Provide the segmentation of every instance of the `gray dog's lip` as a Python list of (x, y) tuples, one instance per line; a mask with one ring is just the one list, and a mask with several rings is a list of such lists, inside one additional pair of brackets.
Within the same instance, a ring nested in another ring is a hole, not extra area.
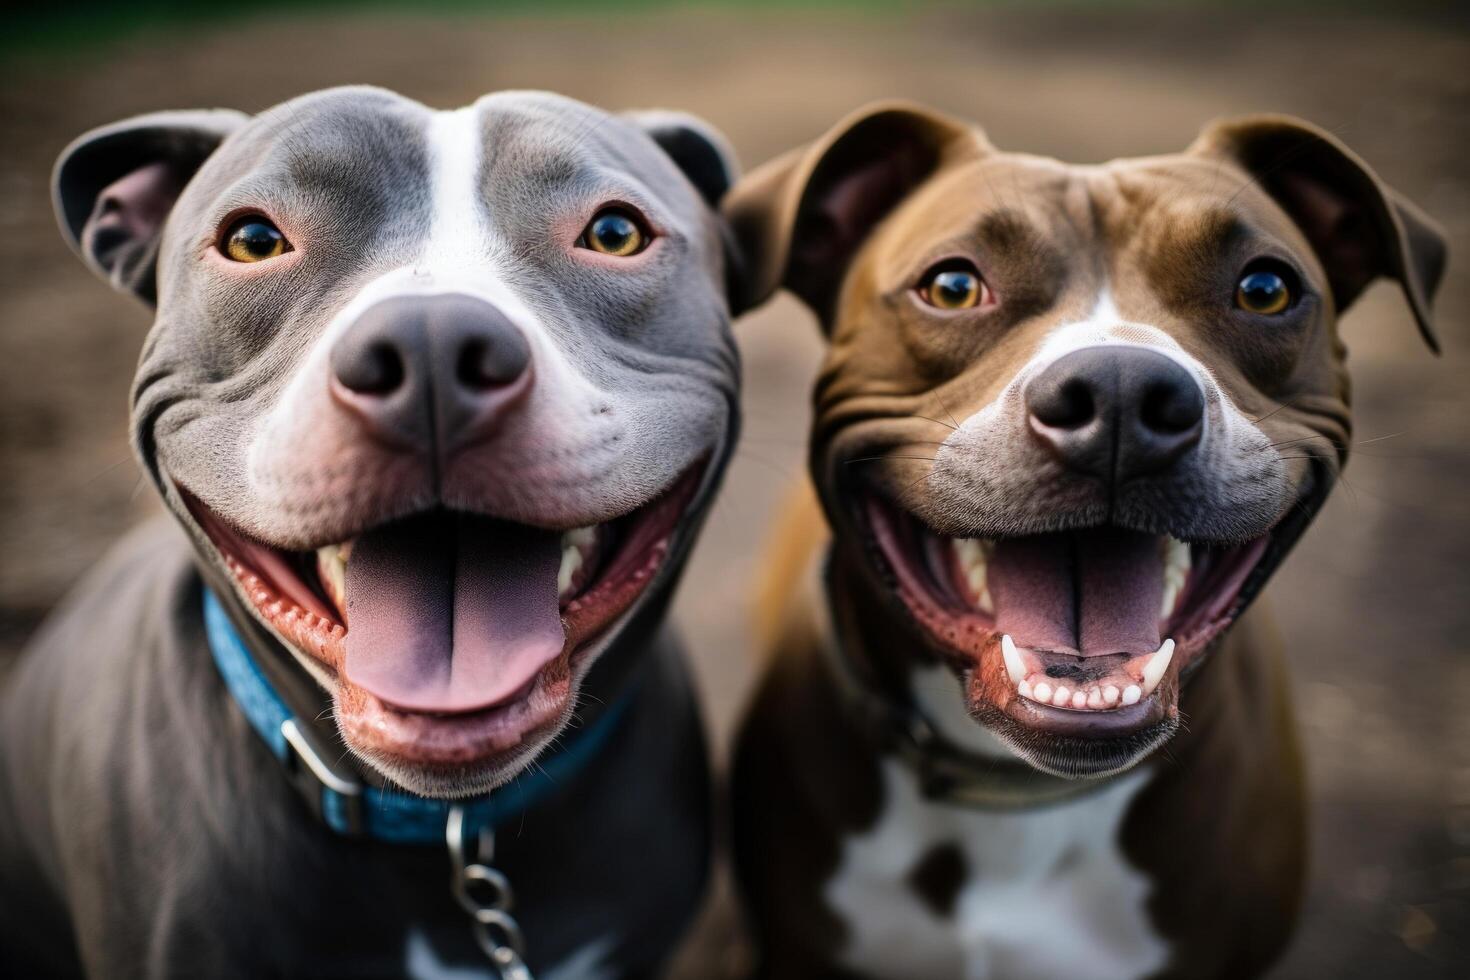
[[(391, 522), (357, 537), (350, 554), (369, 563), (356, 569), (348, 558), (346, 604), (334, 603), (331, 589), (319, 579), (313, 553), (284, 551), (257, 541), (230, 526), (182, 485), (174, 483), (187, 509), (222, 560), (254, 614), (280, 638), (324, 669), (338, 697), (350, 690), (359, 704), (369, 700), (383, 710), (449, 719), (502, 709), (524, 700), (538, 687), (537, 678), (546, 672), (565, 673), (569, 658), (598, 639), (650, 587), (698, 497), (710, 459), (704, 456), (654, 499), (609, 523), (612, 547), (574, 596), (558, 605), (558, 572), (555, 557), (534, 582), (521, 582), (486, 553), (454, 575), (465, 589), (488, 597), (482, 622), (471, 633), (485, 660), (478, 675), (463, 673), (465, 658), (450, 623), (434, 622), (435, 615), (465, 604), (439, 602), (432, 572), (439, 567), (420, 539), (430, 515)], [(529, 589), (549, 604), (555, 636), (543, 629), (542, 651), (527, 658), (517, 654), (523, 619), (518, 598)], [(518, 528), (535, 540), (554, 540), (560, 534), (469, 515), (458, 517), (477, 526)], [(389, 642), (352, 643), (352, 622), (371, 627)], [(385, 575), (397, 583), (387, 590), (370, 587)], [(390, 608), (372, 610), (363, 604), (386, 601)], [(420, 529), (394, 538), (393, 527)], [(441, 520), (454, 521), (456, 516), (444, 510)], [(444, 673), (452, 663), (457, 673)]]

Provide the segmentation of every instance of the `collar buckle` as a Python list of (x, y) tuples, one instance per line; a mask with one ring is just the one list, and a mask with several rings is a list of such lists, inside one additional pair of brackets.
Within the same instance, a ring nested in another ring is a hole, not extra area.
[(334, 768), (320, 751), (313, 736), (293, 717), (287, 717), (279, 727), (287, 747), (284, 763), (287, 774), (300, 790), (317, 817), (338, 832), (351, 837), (361, 837), (364, 832), (363, 807), (363, 784), (354, 776)]

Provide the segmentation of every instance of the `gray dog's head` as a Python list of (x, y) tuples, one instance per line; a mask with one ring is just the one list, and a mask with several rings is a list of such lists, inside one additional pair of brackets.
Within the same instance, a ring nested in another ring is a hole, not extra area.
[(453, 795), (485, 790), (515, 774), (568, 722), (581, 679), (634, 613), (667, 591), (735, 439), (738, 366), (728, 326), (726, 233), (713, 207), (732, 179), (733, 163), (721, 139), (694, 119), (664, 112), (619, 117), (549, 93), (495, 93), (459, 111), (438, 112), (384, 90), (348, 87), (304, 96), (253, 117), (229, 111), (164, 112), (89, 132), (66, 149), (56, 169), (55, 200), (65, 233), (90, 267), (158, 309), (133, 389), (133, 438), (142, 462), (220, 580), (232, 582), (244, 606), (333, 693), (339, 729), (353, 752), (417, 792)]

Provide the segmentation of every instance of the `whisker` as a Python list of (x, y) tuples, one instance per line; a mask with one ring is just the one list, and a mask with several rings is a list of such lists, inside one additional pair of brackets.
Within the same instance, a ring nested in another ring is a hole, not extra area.
[(1278, 405), (1275, 409), (1255, 419), (1251, 420), (1254, 423), (1258, 423), (1270, 418), (1279, 412), (1284, 410), (1292, 405), (1303, 396), (1299, 395), (1291, 399)]
[(953, 424), (953, 428), (958, 432), (960, 425), (946, 405), (936, 389), (934, 393), (937, 400)]
[(1393, 438), (1406, 434), (1404, 431), (1400, 431), (1382, 436), (1364, 440), (1356, 441), (1351, 445), (1360, 446), (1378, 442)]
[(958, 432), (958, 426), (947, 423), (941, 420), (932, 418), (918, 413), (912, 413), (914, 417), (935, 423), (944, 426)]
[(870, 461), (891, 460), (901, 459), (912, 460), (919, 460), (931, 462), (936, 462), (933, 457), (901, 455), (879, 455), (877, 456), (861, 457), (848, 459), (843, 461), (843, 465), (854, 463)]

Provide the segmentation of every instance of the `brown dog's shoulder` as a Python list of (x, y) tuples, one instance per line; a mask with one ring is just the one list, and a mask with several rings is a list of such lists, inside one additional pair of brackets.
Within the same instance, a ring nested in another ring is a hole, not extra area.
[(755, 621), (759, 646), (766, 656), (777, 655), (785, 637), (792, 632), (810, 632), (819, 629), (820, 575), (819, 563), (830, 537), (830, 531), (809, 479), (804, 478), (787, 492), (785, 501), (779, 507), (775, 527), (765, 547), (764, 571), (757, 586), (754, 602)]

